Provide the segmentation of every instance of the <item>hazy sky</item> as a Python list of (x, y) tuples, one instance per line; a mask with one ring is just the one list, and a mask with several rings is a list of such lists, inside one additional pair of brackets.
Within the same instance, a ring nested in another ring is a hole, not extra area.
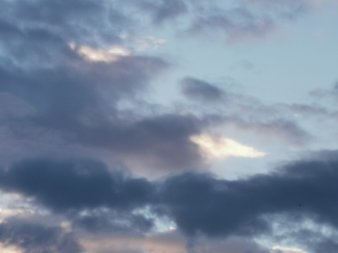
[(320, 253), (338, 253), (338, 71), (338, 2), (334, 0), (20, 0), (1, 0), (0, 8), (0, 251), (7, 253)]

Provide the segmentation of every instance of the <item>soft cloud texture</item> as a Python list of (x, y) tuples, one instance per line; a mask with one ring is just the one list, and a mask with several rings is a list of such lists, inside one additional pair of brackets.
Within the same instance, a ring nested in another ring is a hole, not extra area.
[[(73, 235), (64, 232), (59, 228), (50, 227), (46, 227), (42, 225), (31, 223), (26, 221), (14, 220), (10, 220), (0, 224), (0, 240), (5, 246), (9, 245), (8, 251), (12, 247), (14, 252), (35, 253), (45, 252), (66, 253), (73, 253), (82, 252), (80, 245), (77, 242)], [(16, 246), (14, 248), (10, 245)]]
[[(336, 135), (338, 86), (323, 87), (334, 79), (332, 70), (335, 65), (336, 39), (334, 31), (329, 24), (335, 24), (334, 1), (300, 0), (291, 1), (243, 0), (236, 1), (148, 0), (131, 1), (127, 0), (3, 0), (0, 4), (0, 223), (0, 251), (13, 253), (144, 253), (200, 253), (204, 252), (259, 253), (337, 253), (338, 227)], [(312, 97), (300, 96), (305, 94), (316, 84), (322, 86), (312, 93)], [(244, 175), (231, 179), (230, 171), (239, 176), (239, 169)], [(295, 93), (295, 98), (286, 98), (284, 94)], [(250, 62), (245, 68), (236, 65)], [(308, 59), (308, 52), (315, 54)]]
[(247, 146), (230, 139), (223, 137), (217, 136), (201, 135), (191, 136), (191, 141), (197, 144), (201, 150), (204, 155), (209, 159), (226, 159), (230, 157), (258, 158), (266, 155), (265, 153), (254, 149), (254, 148)]
[[(83, 160), (55, 161), (48, 159), (33, 160), (23, 161), (2, 173), (0, 187), (4, 190), (29, 196), (52, 210), (68, 214), (70, 210), (78, 212), (80, 220), (73, 215), (69, 216), (76, 226), (88, 224), (92, 224), (91, 231), (95, 230), (95, 223), (102, 220), (98, 228), (104, 229), (104, 212), (98, 212), (99, 208), (106, 207), (117, 214), (111, 216), (108, 211), (107, 221), (126, 219), (134, 224), (131, 228), (137, 228), (137, 224), (146, 224), (142, 216), (124, 216), (123, 213), (130, 213), (145, 206), (150, 206), (156, 215), (165, 215), (175, 222), (179, 230), (188, 235), (193, 236), (204, 235), (208, 237), (219, 236), (248, 236), (267, 235), (272, 231), (269, 223), (271, 215), (280, 215), (301, 220), (305, 218), (309, 219), (316, 223), (325, 225), (337, 229), (336, 205), (334, 201), (336, 194), (337, 160), (321, 160), (301, 161), (287, 165), (275, 173), (256, 176), (246, 179), (232, 181), (217, 179), (209, 175), (189, 173), (168, 178), (164, 181), (153, 182), (143, 179), (137, 179), (110, 172), (97, 162)], [(325, 247), (320, 245), (329, 239), (321, 235), (323, 239), (317, 243), (315, 247)], [(86, 209), (86, 216), (80, 213)]]

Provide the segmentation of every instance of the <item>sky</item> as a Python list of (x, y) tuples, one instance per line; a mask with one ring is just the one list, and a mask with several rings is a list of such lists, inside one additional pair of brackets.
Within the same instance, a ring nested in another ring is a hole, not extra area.
[(77, 0), (1, 0), (0, 8), (0, 251), (7, 253), (326, 253), (336, 253), (338, 249), (338, 128), (338, 32), (338, 2), (334, 0)]

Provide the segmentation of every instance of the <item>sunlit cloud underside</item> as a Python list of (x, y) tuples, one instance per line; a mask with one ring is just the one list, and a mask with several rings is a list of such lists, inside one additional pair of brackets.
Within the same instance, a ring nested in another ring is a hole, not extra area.
[(254, 158), (260, 158), (266, 156), (266, 153), (258, 150), (254, 148), (240, 143), (230, 138), (214, 136), (204, 134), (202, 135), (196, 135), (191, 137), (191, 141), (198, 146), (205, 157), (210, 160), (222, 160), (227, 159), (231, 157)]

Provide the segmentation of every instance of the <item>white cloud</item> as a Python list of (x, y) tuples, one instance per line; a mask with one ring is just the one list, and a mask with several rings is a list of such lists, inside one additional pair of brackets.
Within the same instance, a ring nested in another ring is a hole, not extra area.
[(127, 48), (119, 46), (113, 46), (107, 49), (97, 49), (89, 46), (83, 45), (77, 45), (74, 43), (69, 43), (69, 47), (84, 59), (90, 62), (103, 62), (107, 63), (114, 62), (118, 60), (123, 57), (129, 56), (132, 52)]
[(273, 246), (271, 252), (272, 253), (308, 253), (308, 252), (298, 248), (291, 247), (277, 246)]
[(254, 148), (244, 145), (236, 141), (229, 138), (214, 136), (203, 134), (201, 135), (196, 135), (191, 137), (190, 139), (193, 143), (197, 144), (202, 152), (208, 159), (213, 160), (221, 159), (226, 159), (230, 157), (256, 158), (264, 157), (267, 154)]
[(8, 246), (1, 243), (0, 244), (0, 252), (3, 253), (20, 253), (24, 252), (20, 249), (16, 247), (12, 246)]

